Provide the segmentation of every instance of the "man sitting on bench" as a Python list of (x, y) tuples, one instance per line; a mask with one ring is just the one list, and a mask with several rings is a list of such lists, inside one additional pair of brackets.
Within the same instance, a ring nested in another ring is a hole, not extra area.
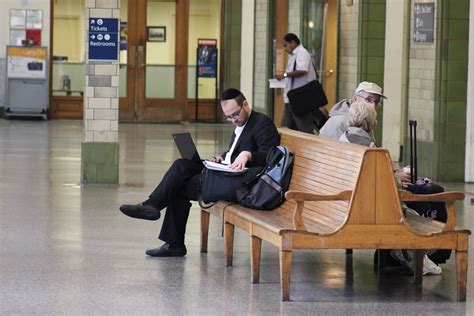
[[(190, 200), (197, 201), (200, 183), (200, 175), (204, 166), (201, 162), (185, 159), (176, 159), (159, 184), (146, 201), (136, 205), (122, 205), (119, 210), (129, 217), (150, 220), (159, 220), (161, 209), (168, 208), (166, 213), (159, 238), (165, 242), (160, 248), (146, 250), (146, 254), (155, 257), (185, 256), (187, 252), (184, 241), (186, 226), (191, 205)], [(211, 160), (218, 162), (224, 161), (228, 162), (231, 168), (241, 170), (245, 167), (254, 166), (264, 166), (266, 162), (266, 155), (270, 148), (279, 144), (279, 134), (272, 120), (265, 115), (252, 110), (244, 95), (238, 89), (228, 89), (222, 93), (221, 104), (222, 110), (227, 120), (235, 125), (235, 130), (230, 142), (230, 149), (221, 156), (215, 157)]]

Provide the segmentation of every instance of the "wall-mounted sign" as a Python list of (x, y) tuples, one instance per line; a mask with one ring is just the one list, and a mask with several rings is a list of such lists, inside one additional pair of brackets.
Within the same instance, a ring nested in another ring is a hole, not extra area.
[(7, 47), (7, 74), (8, 78), (25, 78), (42, 79), (46, 78), (46, 54), (47, 52), (45, 47)]
[(217, 39), (198, 39), (197, 60), (197, 66), (198, 74), (197, 72), (198, 77), (217, 78)]
[(414, 3), (414, 19), (413, 38), (414, 42), (419, 43), (434, 43), (434, 10), (435, 8), (434, 3)]
[(118, 61), (118, 53), (119, 45), (118, 38), (119, 23), (118, 19), (106, 18), (89, 18), (89, 47), (88, 60), (107, 61)]
[(11, 9), (10, 12), (10, 28), (13, 29), (25, 29), (26, 25), (26, 10), (20, 9)]
[(42, 29), (42, 10), (27, 10), (26, 27), (28, 29)]

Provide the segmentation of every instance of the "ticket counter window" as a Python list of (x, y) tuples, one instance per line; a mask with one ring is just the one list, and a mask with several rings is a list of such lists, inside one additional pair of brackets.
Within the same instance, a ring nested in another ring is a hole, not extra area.
[(72, 96), (81, 97), (83, 94), (84, 80), (84, 59), (85, 51), (84, 30), (86, 29), (85, 20), (84, 0), (56, 0), (54, 8), (53, 34), (52, 79), (52, 96)]

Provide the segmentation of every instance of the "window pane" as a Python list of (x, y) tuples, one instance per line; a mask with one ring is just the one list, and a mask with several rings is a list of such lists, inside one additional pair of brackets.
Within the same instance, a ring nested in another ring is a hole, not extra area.
[[(216, 39), (218, 49), (220, 49), (220, 17), (221, 13), (220, 0), (190, 0), (190, 9), (188, 53), (188, 98), (195, 98), (196, 73), (197, 45), (198, 39)], [(198, 82), (199, 98), (203, 98), (214, 99), (216, 92), (216, 84), (219, 85), (215, 78), (199, 78)], [(219, 71), (217, 71), (218, 81), (219, 79)]]
[(325, 0), (306, 0), (304, 3), (304, 13), (303, 36), (303, 43), (309, 51), (313, 57), (316, 69), (319, 71), (322, 64), (322, 58), (325, 58), (322, 54), (323, 39), (324, 19), (324, 14)]
[(175, 36), (176, 14), (176, 1), (164, 1), (148, 0), (147, 5), (147, 32), (146, 55), (146, 98), (175, 98)]
[(82, 95), (84, 83), (84, 59), (85, 49), (84, 30), (86, 29), (85, 20), (85, 7), (84, 0), (71, 1), (69, 0), (56, 0), (54, 10), (53, 62), (52, 79), (53, 95)]

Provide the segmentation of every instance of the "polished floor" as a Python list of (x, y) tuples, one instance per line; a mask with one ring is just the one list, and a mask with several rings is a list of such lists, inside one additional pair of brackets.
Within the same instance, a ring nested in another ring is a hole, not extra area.
[[(387, 271), (378, 276), (372, 269), (372, 250), (356, 251), (349, 257), (341, 251), (298, 251), (294, 252), (290, 302), (280, 302), (278, 249), (264, 242), (260, 284), (250, 284), (249, 253), (247, 234), (237, 229), (233, 268), (224, 267), (221, 221), (211, 218), (209, 254), (199, 253), (199, 208), (194, 204), (190, 217), (186, 239), (188, 254), (185, 258), (148, 258), (143, 251), (161, 244), (157, 239), (161, 222), (148, 222), (125, 217), (117, 210), (121, 203), (139, 203), (153, 189), (169, 165), (178, 155), (169, 134), (176, 131), (191, 131), (203, 158), (222, 152), (227, 146), (232, 127), (225, 125), (192, 125), (120, 124), (120, 185), (80, 185), (80, 151), (83, 134), (81, 121), (0, 121), (0, 315), (36, 314), (41, 315), (182, 315), (272, 315), (276, 314), (295, 315), (368, 315), (379, 314), (402, 315), (474, 315), (474, 242), (471, 237), (467, 303), (456, 303), (455, 265), (453, 259), (443, 266), (443, 275), (423, 277), (423, 286), (414, 286), (408, 272), (402, 269)], [(474, 229), (473, 184), (446, 184), (448, 188), (466, 192), (466, 200), (458, 204), (459, 226)]]

